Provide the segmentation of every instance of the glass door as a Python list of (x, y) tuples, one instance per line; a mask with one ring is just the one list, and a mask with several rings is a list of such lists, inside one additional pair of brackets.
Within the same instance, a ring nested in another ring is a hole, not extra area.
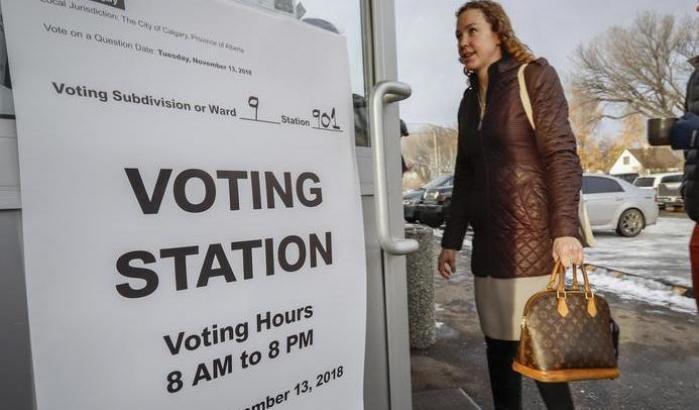
[[(348, 46), (355, 120), (356, 159), (360, 177), (367, 258), (367, 322), (364, 394), (365, 409), (369, 410), (412, 409), (411, 395), (405, 258), (384, 251), (379, 243), (376, 206), (377, 194), (374, 178), (374, 164), (371, 140), (369, 111), (371, 92), (379, 82), (397, 80), (394, 5), (392, 0), (341, 0), (330, 2), (319, 0), (301, 0), (305, 12), (301, 20), (338, 33), (346, 37)], [(399, 116), (396, 104), (388, 104), (380, 113), (383, 125), (383, 158), (386, 168), (384, 184), (387, 204), (386, 215), (391, 237), (403, 238), (403, 230)]]

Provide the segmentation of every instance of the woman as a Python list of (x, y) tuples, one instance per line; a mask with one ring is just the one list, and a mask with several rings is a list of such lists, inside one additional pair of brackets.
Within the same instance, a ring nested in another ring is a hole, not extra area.
[[(530, 295), (544, 288), (556, 260), (567, 266), (582, 263), (583, 251), (578, 238), (578, 203), (582, 177), (574, 136), (569, 125), (567, 104), (556, 71), (543, 59), (535, 59), (526, 46), (518, 40), (502, 7), (493, 1), (480, 0), (467, 2), (457, 12), (456, 34), (460, 59), (469, 80), (459, 110), (459, 137), (452, 202), (438, 262), (438, 271), (447, 280), (454, 272), (456, 253), (461, 248), (466, 229), (470, 225), (474, 232), (472, 247), (472, 270), (475, 277), (475, 296), (481, 327), (486, 339), (488, 364), (495, 407), (499, 409), (517, 409), (521, 407), (521, 376), (512, 370), (512, 362), (517, 350), (524, 304)], [(548, 408), (574, 408), (567, 383), (536, 383)], [(519, 95), (518, 70), (526, 62), (524, 76), (533, 111), (534, 129), (530, 125)]]

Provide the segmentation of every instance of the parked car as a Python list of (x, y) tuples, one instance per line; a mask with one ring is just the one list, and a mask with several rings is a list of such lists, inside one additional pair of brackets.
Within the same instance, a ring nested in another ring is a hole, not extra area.
[(420, 217), (420, 221), (425, 224), (432, 227), (438, 227), (445, 223), (451, 201), (453, 189), (453, 179), (449, 184), (433, 188), (426, 190), (423, 196), (422, 202), (417, 205)]
[(675, 208), (681, 208), (684, 206), (683, 199), (680, 188), (681, 188), (681, 179), (677, 182), (662, 183), (658, 186), (657, 195), (658, 203), (660, 209), (665, 209), (670, 207)]
[(639, 177), (639, 173), (626, 173), (622, 174), (617, 174), (611, 175), (615, 177), (623, 180), (630, 183), (633, 183), (636, 178)]
[(453, 175), (444, 175), (434, 179), (422, 187), (405, 192), (403, 195), (404, 217), (407, 222), (415, 222), (420, 219), (420, 211), (419, 206), (422, 202), (423, 196), (427, 190), (443, 186), (451, 186), (453, 182)]
[[(658, 212), (657, 198), (654, 191), (638, 188), (623, 180), (609, 176), (584, 174), (583, 179), (583, 197), (592, 229), (596, 231), (607, 230), (614, 230), (621, 236), (632, 237), (638, 235), (644, 228), (657, 222)], [(418, 220), (432, 227), (440, 227), (446, 220), (453, 190), (452, 180), (449, 185), (428, 189), (424, 192), (421, 202), (415, 204)]]
[(620, 236), (632, 237), (638, 235), (645, 227), (656, 223), (658, 215), (658, 207), (656, 194), (654, 190), (640, 188), (617, 178), (609, 176), (584, 174), (583, 179), (583, 196), (591, 226), (593, 230), (615, 230)]
[(664, 209), (668, 206), (683, 206), (683, 200), (680, 191), (680, 187), (683, 174), (678, 172), (666, 173), (653, 174), (639, 177), (634, 180), (633, 185), (645, 189), (653, 189), (658, 195), (658, 204), (660, 209)]

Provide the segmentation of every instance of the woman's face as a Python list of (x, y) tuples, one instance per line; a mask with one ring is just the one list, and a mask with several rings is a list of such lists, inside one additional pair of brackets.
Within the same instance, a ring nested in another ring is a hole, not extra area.
[(478, 72), (485, 69), (493, 63), (497, 61), (502, 57), (501, 42), (498, 35), (493, 32), (482, 11), (477, 9), (470, 9), (461, 13), (457, 19), (456, 35), (460, 60), (467, 70)]

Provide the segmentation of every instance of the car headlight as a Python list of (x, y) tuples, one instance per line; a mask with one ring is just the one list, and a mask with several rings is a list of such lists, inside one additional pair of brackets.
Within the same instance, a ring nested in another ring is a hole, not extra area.
[(439, 192), (429, 192), (424, 195), (426, 200), (437, 200), (440, 194)]

